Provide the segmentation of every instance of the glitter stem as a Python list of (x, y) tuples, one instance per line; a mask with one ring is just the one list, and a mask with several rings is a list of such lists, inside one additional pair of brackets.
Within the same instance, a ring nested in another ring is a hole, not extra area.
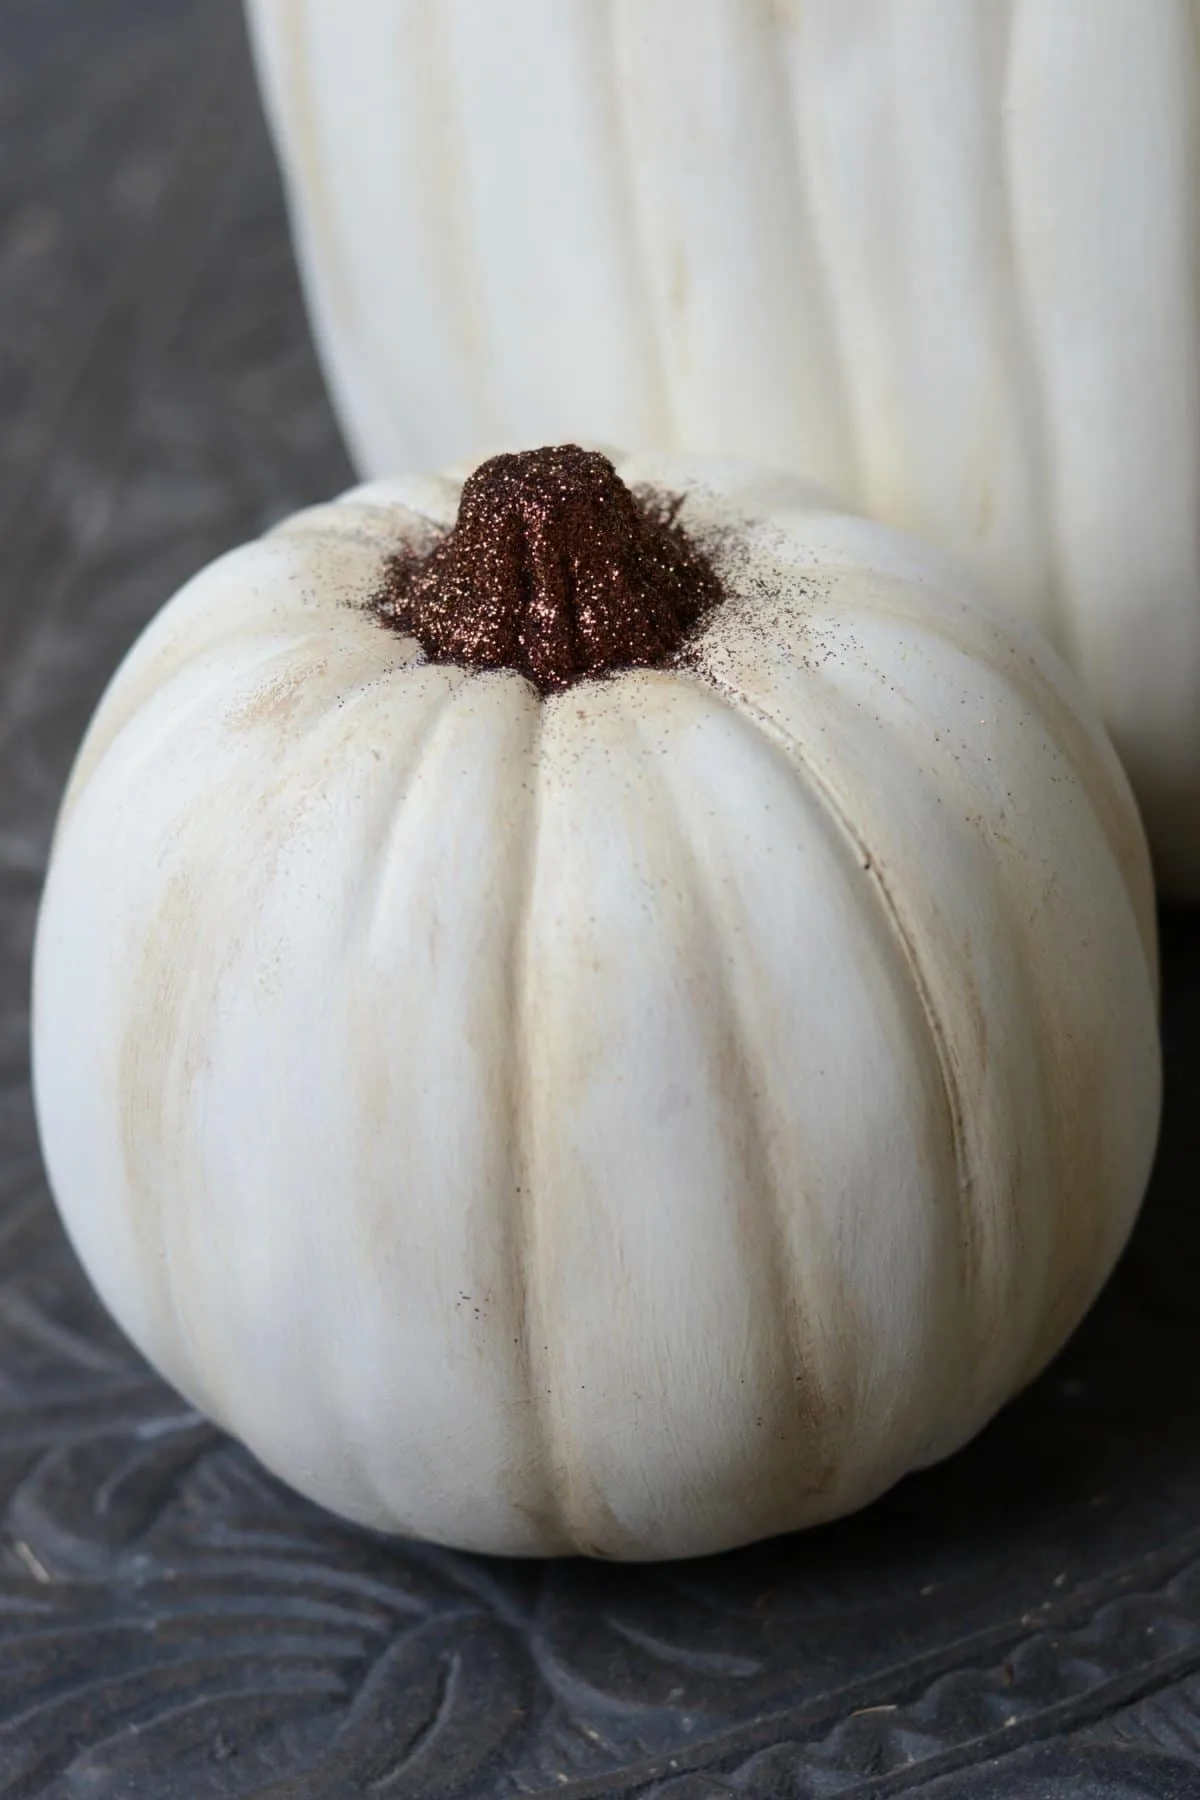
[(430, 660), (479, 669), (513, 668), (545, 695), (619, 668), (663, 664), (675, 655), (703, 614), (722, 597), (714, 569), (674, 520), (679, 502), (632, 493), (605, 456), (568, 445), (494, 457), (480, 466), (464, 484), (456, 525), (426, 557), (397, 555), (389, 563), (377, 610), (389, 624), (417, 638)]

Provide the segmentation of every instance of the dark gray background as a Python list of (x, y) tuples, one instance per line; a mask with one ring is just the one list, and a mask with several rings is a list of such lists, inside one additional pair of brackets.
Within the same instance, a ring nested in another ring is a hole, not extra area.
[(231, 0), (0, 0), (0, 1631), (0, 1798), (181, 1800), (196, 1797), (671, 1794), (673, 1798), (916, 1794), (1014, 1800), (1200, 1796), (1200, 917), (1163, 919), (1169, 1100), (1159, 1173), (1133, 1246), (1098, 1308), (1057, 1366), (967, 1451), (846, 1524), (708, 1562), (652, 1569), (502, 1564), (378, 1540), (339, 1525), (285, 1493), (147, 1373), (91, 1299), (50, 1208), (33, 1133), (27, 1065), (27, 959), (50, 827), (72, 752), (106, 677), (142, 625), (182, 579), (222, 549), (351, 478), (312, 358), (237, 10)]

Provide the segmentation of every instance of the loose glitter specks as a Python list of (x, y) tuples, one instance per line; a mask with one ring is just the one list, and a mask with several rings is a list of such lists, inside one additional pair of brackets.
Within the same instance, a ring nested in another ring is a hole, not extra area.
[(722, 598), (722, 587), (709, 561), (689, 540), (676, 520), (679, 503), (632, 494), (604, 455), (568, 445), (498, 456), (480, 466), (465, 483), (456, 525), (429, 554), (402, 553), (390, 559), (376, 609), (389, 624), (416, 637), (431, 660), (484, 669), (513, 668), (546, 694), (617, 668), (663, 664), (678, 650), (704, 613)]

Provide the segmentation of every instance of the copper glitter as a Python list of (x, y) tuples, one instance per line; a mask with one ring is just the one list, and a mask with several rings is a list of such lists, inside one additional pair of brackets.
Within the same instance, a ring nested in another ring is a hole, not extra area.
[(716, 573), (675, 521), (680, 501), (632, 493), (605, 456), (569, 445), (498, 456), (481, 465), (464, 484), (456, 525), (427, 555), (401, 554), (390, 559), (376, 609), (389, 624), (417, 638), (431, 661), (483, 669), (510, 668), (520, 672), (545, 695), (616, 668), (662, 664), (676, 652), (702, 615), (723, 596)]

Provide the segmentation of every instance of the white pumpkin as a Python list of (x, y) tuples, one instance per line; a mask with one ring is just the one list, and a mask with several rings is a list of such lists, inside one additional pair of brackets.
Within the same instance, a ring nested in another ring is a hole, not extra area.
[(34, 1090), (51, 1183), (79, 1254), (116, 1318), (172, 1383), (300, 1490), (357, 1521), (489, 1551), (653, 1557), (705, 1552), (843, 1513), (962, 1443), (1053, 1355), (1090, 1303), (1124, 1243), (1148, 1175), (1159, 1105), (1154, 904), (1145, 839), (1116, 757), (1069, 675), (1037, 639), (966, 603), (932, 554), (879, 526), (837, 512), (801, 480), (718, 462), (639, 458), (620, 465), (629, 482), (685, 496), (680, 520), (712, 557), (726, 593), (665, 666), (620, 669), (542, 695), (521, 673), (433, 663), (375, 608), (390, 558), (455, 520), (459, 479), (397, 479), (303, 513), (197, 575), (154, 620), (114, 677), (81, 748), (58, 823), (36, 940)]
[(426, 467), (497, 445), (578, 437), (743, 456), (791, 468), (829, 486), (849, 504), (955, 551), (994, 594), (1045, 630), (1087, 679), (1139, 793), (1165, 886), (1200, 898), (1200, 51), (1194, 0), (759, 0), (314, 0), (248, 0), (266, 99), (282, 158), (316, 333), (351, 447), (364, 474)]

